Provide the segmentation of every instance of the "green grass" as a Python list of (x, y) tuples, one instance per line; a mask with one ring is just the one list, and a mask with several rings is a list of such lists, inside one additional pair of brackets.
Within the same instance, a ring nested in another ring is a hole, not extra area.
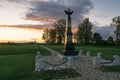
[[(85, 54), (87, 53), (85, 52), (90, 51), (92, 56), (96, 56), (98, 52), (101, 52), (103, 57), (107, 59), (112, 59), (113, 55), (119, 55), (120, 57), (120, 48), (119, 47), (109, 46), (100, 46), (86, 45), (78, 45), (80, 46), (75, 46), (75, 48), (77, 51), (82, 50), (83, 50), (83, 54), (87, 55)], [(53, 49), (62, 53), (63, 53), (64, 47), (63, 45), (45, 45)]]
[(101, 52), (103, 57), (103, 58), (108, 59), (113, 59), (113, 55), (119, 55), (120, 57), (120, 49), (118, 47), (110, 46), (78, 46), (77, 45), (76, 50), (83, 50), (84, 54), (86, 54), (88, 50), (89, 51), (90, 51), (92, 56), (96, 56), (98, 52)]
[(63, 69), (61, 70), (52, 70), (42, 71), (38, 73), (47, 80), (53, 79), (57, 79), (62, 78), (60, 79), (69, 78), (73, 78), (78, 76), (82, 76), (73, 69)]
[(38, 44), (0, 44), (0, 55), (7, 55), (20, 54), (36, 54), (36, 53), (38, 50), (42, 53), (40, 54), (46, 55), (50, 55), (50, 52), (45, 50), (46, 49), (44, 49), (40, 47), (36, 45)]
[(37, 50), (39, 50), (40, 51), (42, 55), (48, 55), (52, 54), (48, 51), (47, 51), (39, 46), (38, 46), (34, 44), (0, 44), (0, 80), (49, 80), (53, 78), (58, 78), (71, 77), (75, 77), (79, 75), (76, 71), (72, 70), (68, 70), (52, 71), (54, 70), (48, 71), (43, 71), (38, 73), (34, 71), (34, 60), (35, 60), (34, 58), (36, 54)]
[(32, 73), (34, 70), (34, 61), (33, 63), (34, 59), (34, 55), (32, 54), (21, 54), (19, 55), (6, 55), (0, 56), (0, 80), (18, 80), (22, 78), (26, 78), (27, 77), (28, 78), (31, 72)]
[(69, 77), (75, 77), (79, 75), (76, 71), (72, 70), (67, 70), (53, 71), (54, 70), (48, 71), (43, 71), (38, 73), (34, 71), (34, 55), (32, 54), (21, 54), (19, 55), (8, 55), (0, 56), (0, 80), (39, 80), (37, 79), (44, 80), (49, 80), (53, 78), (65, 78), (66, 76)]
[(104, 66), (97, 68), (104, 72), (120, 72), (120, 66)]

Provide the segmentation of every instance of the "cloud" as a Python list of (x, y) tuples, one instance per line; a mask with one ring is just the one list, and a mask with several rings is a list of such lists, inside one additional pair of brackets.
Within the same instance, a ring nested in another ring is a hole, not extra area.
[(12, 2), (18, 4), (28, 5), (30, 7), (26, 7), (28, 8), (27, 13), (26, 11), (24, 16), (21, 17), (25, 17), (22, 19), (29, 20), (49, 22), (53, 22), (59, 19), (65, 19), (66, 17), (65, 12), (64, 14), (64, 9), (72, 8), (70, 9), (74, 10), (74, 14), (72, 16), (73, 22), (77, 22), (76, 23), (80, 22), (84, 19), (84, 15), (88, 14), (91, 9), (93, 9), (93, 4), (91, 0), (1, 0), (3, 1)]
[(96, 14), (96, 17), (103, 18), (108, 18), (110, 16), (106, 15), (102, 15), (98, 14), (97, 16)]
[(91, 22), (95, 25), (101, 25), (99, 22), (95, 21)]
[(107, 26), (100, 27), (94, 26), (92, 30), (93, 30), (93, 34), (95, 32), (100, 33), (100, 34), (103, 38), (104, 39), (108, 39), (109, 36), (110, 38), (110, 36), (114, 38), (115, 39), (116, 39), (114, 31), (117, 29), (115, 27)]
[(13, 28), (13, 27), (17, 28), (30, 29), (42, 30), (46, 28), (51, 28), (49, 29), (53, 28), (53, 26), (49, 24), (44, 24), (46, 25), (0, 25), (0, 27), (9, 27)]
[(52, 22), (52, 19), (56, 20), (59, 19), (65, 18), (66, 16), (64, 12), (64, 9), (71, 8), (73, 11), (74, 9), (74, 15), (73, 13), (72, 17), (75, 22), (80, 22), (80, 20), (83, 20), (85, 14), (88, 14), (89, 12), (93, 7), (93, 3), (89, 0), (33, 0), (29, 1), (29, 2), (31, 6), (28, 10), (25, 15), (25, 19), (29, 20), (33, 20), (40, 21), (45, 20), (51, 22)]
[[(82, 22), (83, 18), (84, 20), (84, 15), (88, 14), (91, 9), (93, 9), (93, 2), (92, 4), (91, 0), (3, 0), (1, 1), (6, 1), (10, 3), (14, 3), (20, 5), (18, 4), (22, 5), (21, 4), (23, 5), (29, 5), (26, 7), (26, 6), (24, 7), (28, 9), (27, 10), (27, 11), (24, 12), (21, 17), (26, 20), (39, 21), (44, 23), (45, 22), (49, 22), (45, 24), (47, 25), (43, 25), (46, 26), (52, 27), (51, 26), (49, 23), (50, 22), (54, 22), (59, 19), (64, 19), (66, 18), (66, 14), (64, 13), (64, 9), (68, 9), (69, 8), (73, 10), (74, 10), (74, 12), (72, 16), (71, 15), (73, 23), (77, 25), (78, 23)], [(24, 25), (18, 25), (15, 27), (27, 27), (28, 29), (28, 26)], [(30, 25), (29, 27), (32, 26), (34, 25)], [(38, 28), (36, 25), (35, 28)]]
[[(0, 0), (1, 3), (6, 2), (8, 2), (19, 3), (23, 2), (23, 0)], [(24, 2), (26, 2), (25, 0)]]

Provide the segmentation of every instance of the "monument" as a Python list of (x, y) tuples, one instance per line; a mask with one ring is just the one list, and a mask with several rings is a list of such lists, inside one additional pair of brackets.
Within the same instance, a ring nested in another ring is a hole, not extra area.
[(71, 25), (71, 19), (70, 15), (74, 14), (73, 13), (73, 10), (72, 12), (69, 8), (68, 10), (64, 10), (64, 11), (67, 15), (66, 24), (66, 28), (65, 41), (65, 46), (64, 55), (67, 56), (72, 56), (77, 55), (77, 52), (75, 50), (74, 43), (73, 45), (72, 38)]

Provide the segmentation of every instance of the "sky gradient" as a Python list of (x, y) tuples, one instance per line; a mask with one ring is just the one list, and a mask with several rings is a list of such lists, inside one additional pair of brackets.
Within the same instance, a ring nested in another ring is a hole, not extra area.
[(90, 11), (90, 15), (89, 13), (88, 16), (93, 23), (98, 23), (95, 25), (100, 26), (105, 26), (110, 25), (111, 21), (112, 23), (112, 18), (116, 16), (120, 16), (120, 10), (119, 9), (120, 5), (118, 4), (120, 4), (120, 0), (90, 0), (93, 2), (94, 8), (94, 9)]
[(119, 11), (120, 5), (119, 6), (120, 0), (1, 0), (0, 7), (0, 41), (31, 41), (35, 40), (39, 42), (42, 42), (41, 38), (43, 31), (44, 28), (49, 27), (51, 23), (63, 18), (64, 20), (66, 17), (66, 16), (64, 12), (64, 9), (71, 8), (73, 11), (74, 9), (74, 14), (72, 15), (72, 19), (73, 27), (75, 27), (84, 20), (85, 17), (89, 17), (91, 22), (94, 24), (93, 30), (94, 32), (98, 32), (105, 38), (106, 38), (110, 35), (114, 37), (115, 39), (115, 36), (113, 32), (115, 29), (112, 27), (110, 27), (111, 21), (113, 17), (118, 16), (120, 15), (120, 9)]

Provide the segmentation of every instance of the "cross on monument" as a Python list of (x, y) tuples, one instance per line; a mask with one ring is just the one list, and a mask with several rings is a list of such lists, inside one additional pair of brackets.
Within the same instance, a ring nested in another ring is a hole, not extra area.
[(77, 55), (77, 51), (76, 53), (74, 45), (72, 41), (72, 37), (71, 24), (71, 19), (70, 15), (72, 15), (74, 11), (71, 11), (68, 7), (68, 10), (64, 10), (64, 11), (67, 15), (66, 24), (66, 28), (65, 41), (65, 46), (64, 55), (67, 56), (74, 55), (72, 56)]

